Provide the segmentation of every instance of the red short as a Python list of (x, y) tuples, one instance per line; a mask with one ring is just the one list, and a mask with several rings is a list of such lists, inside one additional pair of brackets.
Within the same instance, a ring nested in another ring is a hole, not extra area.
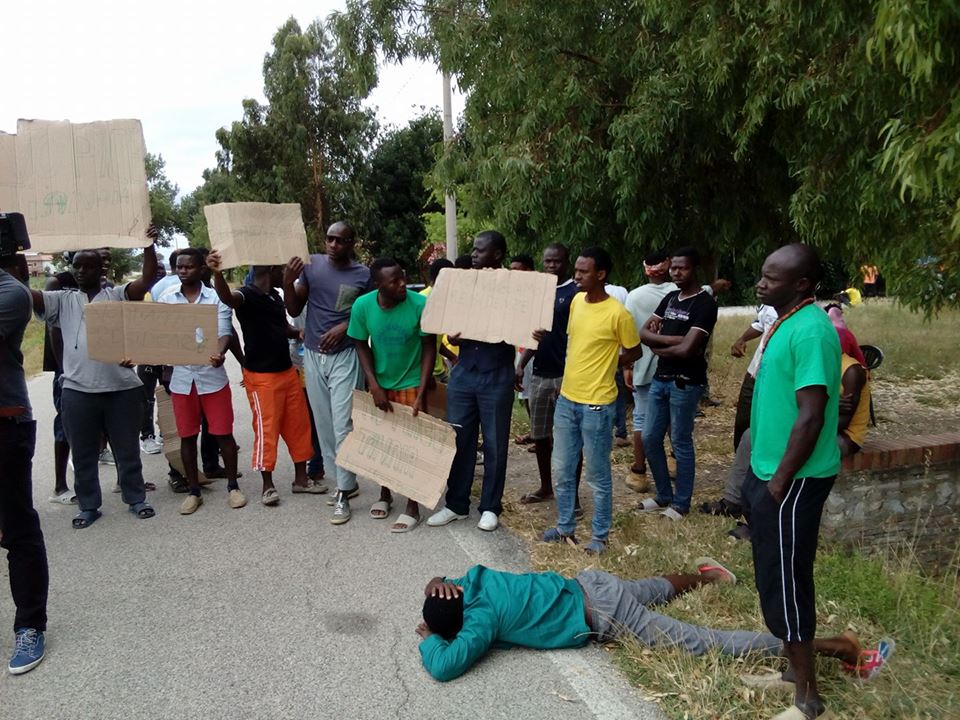
[(202, 395), (197, 393), (196, 385), (192, 385), (190, 394), (170, 393), (174, 411), (178, 435), (183, 439), (198, 435), (201, 429), (201, 415), (207, 419), (209, 433), (214, 436), (231, 435), (234, 418), (231, 393), (229, 384), (215, 392)]

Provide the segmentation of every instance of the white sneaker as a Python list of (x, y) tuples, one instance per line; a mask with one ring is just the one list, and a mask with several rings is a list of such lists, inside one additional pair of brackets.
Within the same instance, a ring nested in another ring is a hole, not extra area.
[(100, 454), (99, 459), (99, 463), (106, 465), (115, 466), (116, 464), (113, 453), (110, 448), (105, 448)]
[(155, 437), (151, 435), (141, 440), (140, 443), (141, 450), (146, 454), (160, 454), (163, 448), (162, 443), (158, 441)]
[(446, 525), (456, 520), (466, 519), (469, 515), (464, 515), (458, 514), (446, 507), (429, 517), (426, 525), (433, 527), (437, 527)]
[(496, 530), (499, 524), (499, 519), (497, 515), (491, 511), (484, 511), (482, 514), (477, 526), (481, 530), (490, 532)]

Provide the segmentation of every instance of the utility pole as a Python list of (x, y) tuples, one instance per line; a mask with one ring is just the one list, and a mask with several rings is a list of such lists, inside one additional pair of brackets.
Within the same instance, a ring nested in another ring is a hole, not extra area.
[[(449, 192), (445, 194), (446, 253), (449, 260), (454, 261), (458, 254), (456, 215), (456, 201), (453, 193)], [(442, 76), (443, 84), (443, 133), (445, 148), (448, 149), (453, 137), (451, 82), (449, 73), (443, 72)]]

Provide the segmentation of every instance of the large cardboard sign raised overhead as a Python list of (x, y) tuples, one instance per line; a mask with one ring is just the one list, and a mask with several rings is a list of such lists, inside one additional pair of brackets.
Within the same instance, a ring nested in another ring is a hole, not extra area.
[(0, 210), (24, 213), (33, 251), (48, 252), (104, 247), (145, 247), (153, 242), (145, 235), (151, 220), (144, 160), (146, 152), (141, 125), (138, 120), (120, 120), (75, 124), (63, 121), (19, 120), (16, 135), (0, 135)]
[(224, 203), (205, 206), (204, 211), (207, 222), (211, 248), (219, 251), (222, 259), (222, 267), (226, 269), (243, 265), (284, 265), (293, 257), (298, 257), (309, 263), (309, 252), (299, 204), (294, 203), (276, 204), (253, 202), (239, 203)]
[(443, 494), (456, 450), (455, 431), (445, 423), (422, 413), (413, 418), (411, 408), (393, 402), (394, 413), (379, 411), (368, 392), (353, 390), (353, 429), (342, 443), (336, 458), (336, 464), (366, 477), (430, 508), (435, 507)]
[(200, 305), (133, 302), (100, 302), (85, 305), (85, 315), (89, 358), (103, 362), (118, 362), (127, 359), (136, 364), (153, 365), (207, 365), (211, 356), (217, 353), (218, 343), (217, 305)]
[(487, 342), (502, 342), (531, 349), (538, 347), (531, 334), (538, 329), (552, 330), (552, 325), (557, 279), (555, 275), (536, 272), (525, 272), (502, 269), (490, 270), (466, 270), (447, 268), (441, 270), (421, 318), (422, 330), (429, 333), (461, 334), (463, 338)]

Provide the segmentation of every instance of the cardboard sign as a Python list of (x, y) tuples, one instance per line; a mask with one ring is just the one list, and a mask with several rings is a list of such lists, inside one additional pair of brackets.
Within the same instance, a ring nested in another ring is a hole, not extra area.
[(447, 268), (440, 271), (421, 318), (423, 332), (452, 335), (460, 332), (462, 338), (494, 343), (501, 342), (536, 350), (537, 344), (531, 334), (538, 329), (552, 330), (552, 325), (557, 279), (555, 275), (535, 272), (510, 271), (505, 269), (487, 270), (466, 270)]
[(161, 303), (129, 302), (97, 302), (84, 307), (89, 357), (94, 360), (116, 363), (128, 358), (136, 364), (153, 365), (208, 365), (210, 356), (217, 353), (218, 343), (217, 305), (176, 305)]
[(310, 260), (305, 231), (299, 205), (295, 203), (279, 204), (246, 202), (242, 203), (224, 203), (205, 206), (204, 213), (207, 220), (211, 248), (220, 251), (223, 269), (246, 265), (285, 265), (293, 257), (298, 257), (308, 264)]
[(368, 392), (353, 390), (353, 429), (341, 445), (336, 460), (336, 464), (370, 479), (430, 508), (435, 507), (443, 494), (456, 450), (456, 438), (454, 430), (447, 424), (422, 413), (413, 418), (411, 408), (393, 402), (394, 413), (379, 411)]
[(118, 120), (80, 124), (35, 120), (18, 120), (17, 135), (0, 135), (0, 209), (24, 213), (33, 251), (48, 252), (105, 247), (145, 247), (153, 242), (145, 235), (151, 219), (144, 160), (146, 152), (140, 120)]
[[(181, 440), (177, 430), (172, 402), (170, 397), (161, 385), (155, 389), (155, 396), (158, 428), (163, 441), (163, 453), (171, 467), (185, 477), (186, 473), (180, 452)], [(208, 480), (204, 474), (198, 470), (198, 479), (201, 484), (208, 484), (213, 481)]]

